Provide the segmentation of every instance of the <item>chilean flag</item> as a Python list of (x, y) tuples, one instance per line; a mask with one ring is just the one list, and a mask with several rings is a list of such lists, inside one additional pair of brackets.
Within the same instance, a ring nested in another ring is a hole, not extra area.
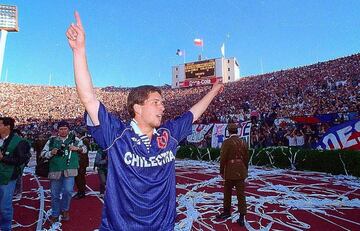
[(197, 46), (201, 46), (202, 48), (203, 44), (203, 40), (198, 38), (197, 38), (195, 39), (194, 40), (194, 44)]

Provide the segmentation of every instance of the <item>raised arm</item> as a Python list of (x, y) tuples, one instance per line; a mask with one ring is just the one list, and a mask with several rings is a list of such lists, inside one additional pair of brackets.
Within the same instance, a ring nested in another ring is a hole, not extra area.
[(80, 99), (91, 119), (94, 125), (99, 125), (98, 112), (99, 107), (100, 103), (97, 99), (95, 95), (90, 73), (88, 69), (86, 54), (85, 41), (85, 32), (78, 12), (75, 13), (76, 24), (72, 23), (67, 30), (66, 33), (69, 45), (73, 51), (73, 55), (74, 75), (77, 92)]
[(190, 110), (193, 114), (194, 118), (193, 117), (193, 122), (195, 122), (205, 111), (215, 96), (223, 91), (224, 85), (217, 80), (214, 84), (211, 90), (199, 101), (194, 105), (192, 106)]

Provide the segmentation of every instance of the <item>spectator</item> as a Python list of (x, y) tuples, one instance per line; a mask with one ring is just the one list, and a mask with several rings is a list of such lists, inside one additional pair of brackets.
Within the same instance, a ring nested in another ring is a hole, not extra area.
[(88, 151), (90, 147), (90, 143), (89, 139), (86, 134), (86, 130), (79, 128), (76, 133), (77, 134), (79, 139), (82, 141), (86, 148), (86, 152), (80, 152), (79, 155), (79, 163), (78, 174), (75, 178), (75, 183), (78, 191), (77, 192), (72, 198), (79, 199), (85, 198), (86, 184), (86, 168), (88, 167), (89, 163)]
[(302, 130), (303, 129), (297, 129), (295, 133), (295, 138), (296, 146), (300, 148), (303, 148), (305, 143), (305, 139), (304, 134)]
[(86, 147), (79, 138), (75, 137), (75, 134), (71, 133), (69, 124), (65, 121), (61, 121), (58, 125), (58, 135), (49, 139), (42, 150), (42, 157), (49, 159), (49, 171), (48, 178), (50, 179), (51, 195), (51, 205), (52, 213), (50, 219), (50, 223), (52, 224), (59, 221), (60, 211), (62, 216), (62, 221), (66, 221), (70, 220), (69, 209), (70, 211), (70, 204), (72, 196), (74, 183), (74, 177), (78, 175), (79, 159), (78, 155), (82, 153), (86, 153)]
[(288, 146), (291, 147), (295, 147), (297, 146), (295, 134), (296, 129), (291, 130), (293, 131), (289, 130), (285, 135), (285, 137), (288, 141)]
[[(277, 118), (297, 116), (307, 116), (318, 114), (358, 112), (360, 105), (360, 84), (358, 76), (360, 76), (360, 53), (350, 56), (302, 67), (255, 76), (251, 76), (232, 83), (228, 83), (226, 89), (222, 95), (216, 99), (207, 112), (200, 118), (199, 122), (206, 123), (226, 121), (228, 116), (247, 119), (256, 114), (249, 109), (255, 110), (261, 115), (270, 115), (274, 110)], [(4, 115), (12, 116), (21, 124), (28, 124), (28, 128), (37, 133), (50, 131), (49, 127), (62, 118), (67, 118), (81, 123), (83, 108), (76, 96), (76, 89), (68, 87), (34, 86), (0, 83), (1, 94), (0, 99), (0, 106)], [(209, 88), (208, 86), (180, 89), (172, 89), (163, 87), (163, 94), (168, 100), (165, 105), (168, 109), (163, 116), (165, 120), (179, 115), (183, 113), (187, 105), (191, 105), (200, 99)], [(129, 119), (129, 115), (123, 106), (130, 89), (124, 88), (107, 87), (107, 88), (96, 88), (95, 92), (108, 108), (112, 112), (124, 119)], [(73, 102), (70, 104), (59, 104), (59, 102)], [(39, 122), (43, 122), (45, 124), (37, 127)], [(338, 83), (338, 87), (332, 87)], [(271, 119), (267, 121), (271, 123)]]
[[(22, 173), (17, 179), (15, 188), (14, 193), (14, 201), (19, 201), (21, 199), (22, 195), (23, 188), (23, 184)], [(19, 137), (24, 138), (23, 135), (19, 129), (13, 129), (13, 132), (19, 136)]]
[(24, 167), (28, 162), (31, 156), (30, 151), (30, 146), (28, 142), (16, 134), (13, 130), (14, 130), (15, 120), (10, 117), (0, 117), (0, 136), (2, 140), (2, 145), (0, 148), (0, 230), (6, 231), (11, 230), (12, 221), (13, 215), (13, 210), (12, 201), (16, 183), (17, 179), (22, 176), (23, 171)]
[(107, 167), (108, 161), (107, 152), (102, 150), (99, 146), (98, 146), (94, 163), (94, 169), (96, 168), (98, 174), (100, 185), (99, 183), (99, 187), (100, 197), (103, 198), (105, 193), (107, 176)]

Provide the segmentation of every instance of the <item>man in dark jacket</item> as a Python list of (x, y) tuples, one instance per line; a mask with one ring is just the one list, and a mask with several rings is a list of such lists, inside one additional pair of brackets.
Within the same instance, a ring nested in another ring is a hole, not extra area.
[(79, 153), (79, 165), (78, 174), (75, 178), (75, 183), (78, 191), (77, 192), (72, 198), (79, 199), (85, 198), (86, 194), (85, 195), (86, 187), (86, 170), (89, 165), (88, 150), (89, 152), (90, 143), (89, 138), (88, 138), (85, 130), (80, 128), (78, 128), (76, 133), (77, 133), (79, 138), (87, 148), (87, 151), (83, 153)]
[(30, 144), (25, 140), (13, 132), (15, 121), (12, 117), (0, 117), (0, 136), (4, 143), (0, 147), (0, 230), (6, 231), (11, 229), (13, 215), (13, 211), (12, 200), (15, 187), (17, 179), (22, 176), (23, 168), (28, 162), (31, 156), (30, 151)]
[(228, 124), (228, 130), (230, 137), (226, 140), (224, 142), (221, 148), (220, 167), (220, 173), (222, 177), (225, 181), (224, 186), (224, 208), (223, 213), (217, 215), (217, 218), (225, 219), (231, 216), (231, 199), (232, 189), (235, 185), (237, 195), (238, 203), (238, 210), (240, 214), (238, 221), (237, 221), (240, 226), (244, 226), (244, 218), (246, 214), (245, 184), (245, 180), (248, 174), (248, 164), (249, 160), (247, 143), (237, 136), (237, 125), (232, 123)]

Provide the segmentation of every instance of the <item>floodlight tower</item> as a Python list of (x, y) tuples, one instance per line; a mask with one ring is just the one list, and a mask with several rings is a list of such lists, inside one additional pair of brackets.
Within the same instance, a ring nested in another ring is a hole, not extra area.
[(1, 32), (0, 43), (0, 80), (1, 82), (2, 71), (3, 61), (5, 49), (6, 40), (8, 31), (9, 32), (18, 32), (18, 15), (17, 6), (15, 6), (0, 4), (0, 28)]

